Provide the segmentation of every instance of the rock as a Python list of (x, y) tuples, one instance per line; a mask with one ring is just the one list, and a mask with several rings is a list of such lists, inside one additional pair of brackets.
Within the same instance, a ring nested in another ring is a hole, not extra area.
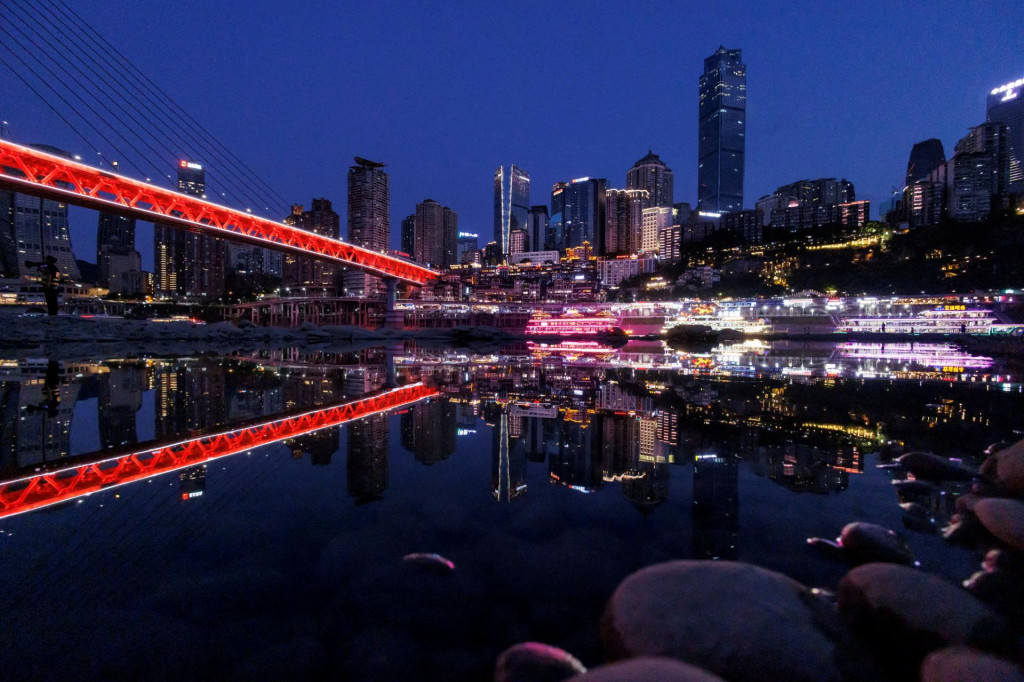
[(815, 537), (806, 539), (807, 544), (815, 549), (820, 553), (830, 559), (837, 560), (846, 560), (847, 557), (843, 550), (842, 546), (836, 542), (825, 538)]
[(916, 451), (902, 455), (895, 460), (916, 478), (932, 481), (969, 481), (977, 476), (977, 472), (963, 465), (932, 453)]
[(1005, 630), (1002, 618), (966, 591), (942, 580), (913, 568), (882, 563), (873, 563), (854, 568), (840, 580), (838, 598), (839, 609), (853, 629), (878, 649), (879, 659), (893, 665), (893, 677), (911, 679), (923, 657), (930, 651), (953, 644), (971, 644), (996, 648), (1004, 644)]
[(905, 542), (893, 531), (875, 524), (860, 522), (844, 525), (838, 542), (842, 547), (849, 563), (857, 565), (873, 562), (885, 562), (903, 564), (913, 564), (914, 558)]
[(973, 595), (996, 611), (1013, 620), (1019, 620), (1024, 613), (1024, 587), (1018, 577), (1001, 570), (983, 570), (975, 573), (962, 584)]
[(933, 485), (925, 481), (917, 480), (894, 480), (892, 484), (901, 498), (908, 495), (930, 495), (938, 489)]
[(974, 512), (978, 520), (991, 534), (1014, 550), (1020, 552), (1024, 552), (1024, 503), (1014, 500), (999, 498), (987, 498), (978, 501), (975, 506)]
[(742, 679), (754, 682), (776, 680), (839, 680), (840, 674), (835, 659), (839, 624), (823, 617), (826, 605), (801, 584), (781, 574), (747, 564), (725, 561), (675, 561), (653, 565), (631, 574), (616, 588), (606, 607), (602, 625), (602, 637), (610, 660), (643, 656), (669, 656), (706, 669), (726, 679)]
[(536, 642), (521, 642), (507, 649), (499, 656), (496, 666), (494, 678), (495, 682), (556, 682), (586, 672), (586, 668), (574, 657), (562, 649)]
[(993, 571), (1000, 570), (1015, 574), (1019, 576), (1024, 575), (1024, 562), (1019, 555), (1015, 555), (1007, 551), (999, 549), (993, 549), (986, 553), (982, 565), (985, 571)]
[(977, 494), (971, 493), (965, 493), (958, 497), (955, 504), (955, 512), (962, 512), (966, 511), (973, 512), (974, 505), (981, 499)]
[(584, 674), (569, 678), (569, 682), (723, 682), (721, 678), (707, 671), (670, 658), (658, 657), (641, 657), (594, 668)]
[(1011, 662), (965, 647), (949, 647), (934, 652), (927, 657), (921, 667), (920, 676), (921, 682), (1020, 682), (1022, 675), (1021, 669)]
[(942, 531), (943, 537), (950, 542), (970, 547), (974, 546), (979, 540), (986, 536), (984, 527), (972, 513), (957, 513), (951, 518), (950, 522)]
[(1013, 495), (1024, 496), (1024, 439), (1012, 445), (995, 453), (996, 464), (995, 478), (1002, 487)]

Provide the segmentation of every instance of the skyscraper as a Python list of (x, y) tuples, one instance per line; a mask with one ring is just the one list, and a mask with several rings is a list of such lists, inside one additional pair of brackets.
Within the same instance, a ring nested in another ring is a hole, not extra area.
[[(290, 253), (285, 256), (281, 282), (290, 289), (311, 290), (321, 292), (334, 290), (337, 273), (336, 266), (321, 260), (298, 256)], [(293, 205), (291, 214), (282, 222), (310, 232), (335, 239), (340, 236), (340, 217), (333, 209), (331, 201), (325, 198), (313, 198), (311, 210), (304, 210), (302, 205)]]
[(698, 211), (719, 213), (737, 211), (743, 208), (745, 140), (746, 84), (746, 67), (741, 61), (741, 49), (729, 50), (720, 46), (718, 50), (704, 61), (704, 72), (699, 80), (698, 196)]
[[(48, 256), (54, 256), (64, 278), (76, 279), (80, 277), (71, 244), (68, 219), (68, 208), (64, 203), (17, 192), (0, 192), (0, 262), (7, 275), (14, 277), (36, 274), (35, 268), (26, 268), (24, 260), (43, 261)], [(51, 154), (71, 158), (69, 152), (47, 145), (37, 144), (32, 147)]]
[[(226, 241), (209, 235), (198, 234), (168, 224), (154, 224), (154, 251), (156, 288), (159, 293), (171, 295), (214, 297), (220, 296), (224, 292), (225, 266), (227, 255)], [(205, 170), (201, 164), (186, 160), (179, 160), (177, 186), (179, 192), (194, 196), (205, 197)]]
[(647, 190), (649, 195), (645, 202), (644, 208), (663, 206), (671, 207), (673, 203), (673, 194), (674, 174), (658, 156), (649, 150), (648, 154), (636, 162), (626, 175), (626, 188)]
[(934, 137), (914, 144), (908, 162), (904, 186), (909, 186), (928, 177), (933, 171), (946, 163), (942, 142)]
[[(584, 177), (572, 180), (569, 184), (558, 183), (553, 192), (552, 203), (554, 208), (556, 201), (555, 193), (558, 192), (562, 218), (560, 225), (564, 240), (562, 249), (577, 247), (587, 241), (593, 248), (595, 253), (603, 255), (605, 251), (604, 236), (605, 231), (606, 189), (606, 179)], [(551, 222), (554, 222), (554, 209)]]
[(458, 216), (452, 209), (442, 206), (432, 198), (417, 204), (414, 224), (413, 257), (416, 261), (436, 267), (445, 268), (458, 263), (457, 245), (458, 225)]
[(415, 213), (403, 219), (401, 224), (400, 243), (400, 250), (411, 258), (414, 254), (415, 248)]
[[(350, 167), (348, 174), (348, 240), (355, 245), (381, 252), (387, 252), (390, 244), (390, 186), (388, 174), (383, 170), (385, 164), (355, 157), (355, 165)], [(360, 272), (347, 272), (344, 280), (348, 294), (368, 296), (380, 293), (380, 279)]]
[(974, 222), (986, 220), (991, 216), (993, 195), (1005, 194), (1009, 185), (1009, 158), (1007, 140), (1007, 126), (999, 122), (982, 124), (971, 129), (967, 135), (956, 143), (954, 157), (947, 162), (948, 211), (951, 218), (961, 222)]
[(498, 245), (504, 258), (510, 251), (509, 237), (512, 230), (526, 229), (530, 202), (530, 177), (524, 170), (514, 164), (499, 166), (494, 175), (494, 240)]
[(1006, 142), (1008, 161), (1008, 173), (1007, 182), (1008, 190), (1012, 192), (1024, 192), (1024, 77), (991, 90), (987, 98), (987, 123), (1001, 123), (1006, 126)]
[(548, 209), (546, 205), (536, 205), (530, 207), (528, 218), (528, 223), (527, 230), (529, 237), (529, 245), (527, 250), (540, 251), (545, 249), (545, 246), (549, 224)]
[(606, 194), (605, 246), (603, 254), (631, 255), (639, 252), (641, 248), (642, 224), (642, 212), (645, 203), (649, 201), (649, 192), (645, 189), (607, 189)]

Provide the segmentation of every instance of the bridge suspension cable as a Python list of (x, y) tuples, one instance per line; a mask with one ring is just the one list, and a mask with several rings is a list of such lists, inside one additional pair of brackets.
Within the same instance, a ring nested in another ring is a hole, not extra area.
[[(121, 161), (144, 177), (143, 166), (154, 168), (158, 178), (170, 178), (169, 172), (182, 157), (206, 162), (209, 191), (247, 208), (252, 207), (278, 220), (288, 213), (288, 202), (212, 135), (62, 0), (0, 0), (0, 7), (12, 16), (0, 29), (8, 37), (3, 46), (35, 80), (53, 94), (66, 110), (64, 114), (7, 59), (1, 61), (103, 159), (118, 155)], [(106, 146), (106, 155), (70, 119), (84, 123)], [(116, 137), (123, 145), (113, 144)]]

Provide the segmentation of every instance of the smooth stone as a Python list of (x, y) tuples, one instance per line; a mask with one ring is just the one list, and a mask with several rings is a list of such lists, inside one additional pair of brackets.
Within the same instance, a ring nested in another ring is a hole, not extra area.
[(864, 522), (855, 522), (846, 525), (842, 530), (839, 541), (849, 562), (854, 565), (858, 565), (873, 562), (885, 562), (903, 564), (913, 564), (914, 558), (905, 542), (893, 531), (878, 525)]
[(661, 657), (642, 657), (596, 667), (583, 674), (569, 678), (569, 682), (723, 682), (722, 678), (700, 668), (673, 659)]
[(967, 481), (976, 477), (978, 473), (963, 465), (932, 453), (916, 451), (905, 454), (895, 460), (906, 470), (913, 474), (915, 478), (933, 481)]
[(983, 602), (1012, 620), (1019, 620), (1024, 613), (1024, 587), (1018, 577), (1001, 570), (990, 571), (984, 570), (976, 572), (962, 584), (973, 595)]
[(996, 478), (1001, 486), (1010, 493), (1019, 496), (1024, 495), (1024, 439), (1004, 449), (1000, 450), (994, 455), (996, 459)]
[(606, 607), (602, 624), (602, 637), (609, 660), (647, 656), (667, 656), (704, 668), (726, 679), (756, 682), (781, 681), (828, 681), (840, 679), (834, 640), (840, 637), (838, 621), (828, 622), (825, 605), (801, 584), (784, 575), (752, 565), (727, 561), (699, 561), (683, 560), (652, 565), (628, 576), (615, 590)]
[(495, 682), (557, 682), (587, 671), (579, 660), (564, 650), (538, 642), (521, 642), (505, 650), (498, 658), (494, 678)]
[(893, 649), (890, 654), (914, 665), (928, 651), (952, 644), (1001, 645), (1005, 632), (1002, 618), (965, 590), (914, 568), (883, 563), (873, 563), (854, 568), (840, 580), (838, 598), (839, 610), (855, 630), (877, 644)]
[(987, 571), (995, 571), (999, 570), (1020, 575), (1024, 572), (1024, 562), (1019, 555), (1015, 555), (1005, 550), (999, 549), (992, 549), (987, 552), (983, 560), (982, 567)]
[(925, 659), (921, 667), (920, 678), (921, 682), (1020, 682), (1024, 677), (1020, 668), (1012, 662), (965, 647), (948, 647), (934, 652)]
[(974, 513), (978, 520), (991, 534), (1014, 550), (1020, 552), (1024, 552), (1024, 503), (1014, 500), (1002, 498), (987, 498), (978, 501), (975, 506)]

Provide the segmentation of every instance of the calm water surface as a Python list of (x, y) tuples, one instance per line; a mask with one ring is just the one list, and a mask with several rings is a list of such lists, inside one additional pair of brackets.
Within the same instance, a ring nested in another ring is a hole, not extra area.
[[(810, 585), (832, 587), (845, 570), (805, 546), (809, 536), (835, 537), (846, 522), (863, 519), (901, 530), (925, 568), (957, 581), (969, 576), (979, 558), (932, 535), (903, 529), (892, 472), (875, 468), (889, 440), (977, 463), (987, 443), (1019, 437), (1023, 400), (1014, 368), (943, 345), (745, 344), (686, 352), (633, 342), (624, 348), (511, 346), (479, 352), (408, 347), (240, 352), (231, 357), (96, 359), (11, 358), (0, 366), (0, 607), (3, 668), (10, 679), (178, 679), (216, 676), (231, 679), (488, 679), (499, 651), (520, 640), (539, 640), (566, 648), (591, 665), (601, 662), (598, 623), (605, 600), (625, 575), (652, 562), (685, 558), (737, 559), (782, 571)], [(948, 486), (918, 499), (943, 523), (963, 487)], [(402, 561), (409, 553), (437, 553), (455, 563), (454, 572), (428, 561)]]

